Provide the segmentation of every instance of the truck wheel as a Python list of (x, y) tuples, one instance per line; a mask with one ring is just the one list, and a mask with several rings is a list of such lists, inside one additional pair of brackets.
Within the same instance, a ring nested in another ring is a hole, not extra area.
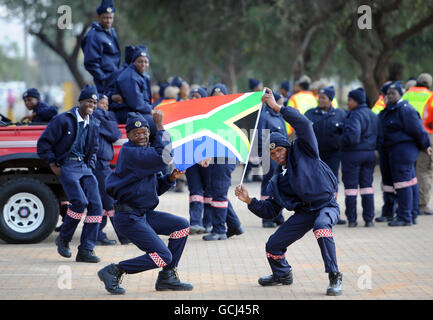
[(37, 243), (48, 237), (53, 231), (58, 221), (59, 211), (59, 207), (57, 198), (48, 186), (35, 179), (22, 178), (6, 183), (0, 187), (0, 238), (9, 243), (20, 244), (33, 243)]

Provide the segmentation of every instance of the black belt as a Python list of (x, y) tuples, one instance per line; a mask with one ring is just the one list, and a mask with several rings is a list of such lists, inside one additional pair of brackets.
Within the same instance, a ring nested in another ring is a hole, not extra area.
[(136, 210), (129, 206), (125, 204), (119, 203), (115, 203), (114, 205), (114, 209), (117, 213), (118, 211), (121, 212), (136, 211)]
[(82, 157), (69, 157), (67, 158), (66, 159), (66, 160), (73, 161), (84, 161), (84, 158)]

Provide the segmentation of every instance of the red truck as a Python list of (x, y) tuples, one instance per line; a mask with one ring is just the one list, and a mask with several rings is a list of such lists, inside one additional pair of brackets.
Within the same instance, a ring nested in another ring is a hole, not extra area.
[[(45, 128), (45, 125), (29, 125), (27, 126), (12, 126), (0, 127), (0, 238), (8, 243), (22, 244), (27, 243), (36, 243), (42, 241), (52, 233), (58, 222), (59, 216), (59, 203), (67, 200), (62, 187), (56, 176), (52, 173), (47, 164), (39, 158), (36, 151), (37, 141)], [(122, 144), (126, 141), (125, 125), (119, 125), (123, 137), (114, 144), (114, 151), (115, 155), (112, 163), (114, 167)]]

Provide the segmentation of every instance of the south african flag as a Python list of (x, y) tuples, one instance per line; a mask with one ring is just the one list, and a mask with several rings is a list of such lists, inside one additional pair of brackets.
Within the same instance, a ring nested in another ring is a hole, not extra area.
[(244, 163), (247, 162), (261, 107), (262, 91), (211, 97), (182, 101), (157, 107), (164, 112), (164, 127), (171, 135), (175, 168), (182, 171), (204, 159), (215, 157), (235, 158)]

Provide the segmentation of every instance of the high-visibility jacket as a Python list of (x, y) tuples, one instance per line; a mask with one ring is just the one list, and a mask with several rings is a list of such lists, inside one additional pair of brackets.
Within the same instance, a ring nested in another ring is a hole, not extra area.
[(427, 132), (433, 133), (433, 128), (431, 128), (433, 121), (433, 92), (428, 89), (424, 87), (412, 87), (403, 95), (402, 100), (407, 100), (415, 109), (420, 115), (423, 121), (424, 126)]
[[(305, 114), (305, 112), (312, 108), (315, 108), (317, 105), (317, 101), (312, 91), (300, 91), (291, 96), (288, 102), (288, 106), (292, 107), (300, 111), (301, 114)], [(286, 122), (287, 133), (289, 134), (289, 135), (293, 133), (293, 128)]]
[(371, 110), (376, 114), (379, 114), (382, 110), (386, 108), (386, 104), (385, 104), (383, 95), (380, 95), (374, 106), (373, 106)]

